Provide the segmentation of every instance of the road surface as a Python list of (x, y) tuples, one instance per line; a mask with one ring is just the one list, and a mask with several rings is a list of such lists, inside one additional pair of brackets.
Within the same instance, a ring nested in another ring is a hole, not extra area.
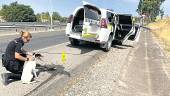
[[(65, 37), (65, 32), (63, 31), (61, 32), (48, 32), (38, 33), (34, 33), (32, 34), (33, 38), (32, 38), (30, 43), (25, 45), (25, 49), (32, 51), (40, 49), (51, 46), (59, 44), (66, 42), (68, 42), (68, 40), (66, 36)], [(12, 40), (20, 36), (18, 35), (11, 35), (9, 36), (4, 36), (0, 37), (0, 51), (5, 51), (5, 49), (8, 43)], [(1, 58), (2, 52), (1, 54), (0, 52), (0, 60)]]
[[(67, 82), (67, 84), (62, 83), (62, 81), (58, 82), (54, 82), (48, 87), (44, 89), (37, 95), (40, 96), (170, 96), (170, 75), (167, 73), (170, 73), (170, 70), (165, 63), (167, 59), (165, 55), (163, 54), (163, 50), (156, 44), (158, 44), (155, 40), (154, 36), (148, 31), (143, 31), (140, 40), (138, 44), (134, 46), (134, 43), (130, 43), (126, 45), (122, 46), (114, 46), (110, 52), (102, 55), (93, 65), (84, 71), (83, 71), (77, 76)], [(54, 85), (58, 85), (59, 84), (61, 89)], [(61, 84), (63, 84), (62, 88)]]
[[(101, 49), (97, 47), (93, 44), (91, 45), (71, 46), (67, 43), (47, 49), (51, 52), (59, 52), (63, 50), (73, 54), (68, 54), (68, 63), (62, 65), (65, 70), (71, 75), (70, 77), (56, 74), (56, 72), (51, 72), (40, 77), (43, 82), (38, 83), (38, 85), (24, 85), (19, 82), (13, 83), (9, 85), (6, 89), (2, 88), (3, 92), (7, 94), (10, 90), (8, 90), (15, 87), (15, 86), (24, 87), (21, 94), (20, 92), (16, 91), (20, 89), (11, 90), (12, 93), (19, 94), (16, 96), (23, 96), (24, 93), (27, 96), (170, 96), (170, 67), (168, 59), (164, 53), (165, 51), (161, 49), (152, 33), (146, 30), (142, 32), (139, 43), (136, 43), (128, 41), (125, 45), (113, 45), (110, 52), (106, 53), (101, 51)], [(68, 41), (63, 32), (55, 33), (48, 33), (34, 34), (32, 42), (26, 47), (28, 47), (34, 50), (40, 49), (46, 47)], [(0, 45), (3, 50), (7, 43), (11, 40), (17, 36), (6, 37), (0, 38)], [(55, 56), (48, 54), (46, 58), (55, 61), (57, 55)], [(47, 80), (42, 78), (49, 77)], [(6, 96), (12, 96), (10, 95), (3, 95)]]
[[(165, 55), (163, 51), (155, 40), (154, 36), (148, 31), (144, 31), (141, 36), (139, 44), (133, 48), (127, 48), (131, 51), (127, 54), (128, 50), (124, 49), (119, 53), (116, 52), (112, 54), (109, 54), (108, 58), (102, 59), (104, 60), (100, 63), (96, 63), (96, 66), (95, 66), (91, 69), (83, 76), (80, 77), (84, 79), (82, 79), (75, 83), (68, 85), (65, 89), (60, 95), (71, 96), (170, 96), (170, 75), (167, 73), (170, 73), (170, 67), (166, 65), (170, 62), (165, 62), (168, 60)], [(127, 55), (127, 59), (123, 58), (122, 54)], [(119, 59), (122, 58), (121, 60)]]

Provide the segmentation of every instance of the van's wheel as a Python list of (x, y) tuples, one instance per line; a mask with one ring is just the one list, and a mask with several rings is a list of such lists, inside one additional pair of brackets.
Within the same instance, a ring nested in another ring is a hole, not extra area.
[(79, 45), (79, 40), (73, 38), (69, 38), (69, 40), (72, 46), (73, 45), (74, 46)]
[(110, 35), (108, 40), (105, 46), (104, 51), (106, 52), (110, 51), (112, 44), (112, 35)]

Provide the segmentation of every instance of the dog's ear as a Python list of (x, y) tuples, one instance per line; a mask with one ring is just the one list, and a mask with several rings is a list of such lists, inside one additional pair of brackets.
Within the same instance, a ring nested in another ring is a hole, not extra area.
[(39, 54), (35, 54), (35, 57), (44, 57), (42, 55), (38, 53)]

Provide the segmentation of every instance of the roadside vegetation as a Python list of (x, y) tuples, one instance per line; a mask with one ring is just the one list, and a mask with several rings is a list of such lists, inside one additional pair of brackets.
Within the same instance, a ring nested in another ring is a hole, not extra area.
[(167, 17), (167, 18), (160, 20), (156, 21), (158, 22), (150, 23), (148, 26), (152, 31), (155, 35), (157, 37), (160, 39), (161, 39), (162, 43), (163, 41), (164, 47), (169, 53), (170, 51), (170, 17)]
[(163, 17), (164, 13), (163, 7), (162, 9), (161, 6), (165, 0), (140, 0), (139, 3), (137, 11), (139, 15), (145, 15), (146, 18), (147, 16), (147, 21), (150, 22), (152, 22), (156, 20), (157, 16), (161, 16), (161, 19)]
[[(8, 5), (3, 5), (1, 9), (0, 10), (0, 16), (7, 22), (50, 22), (51, 18), (50, 13), (48, 12), (44, 12), (35, 14), (33, 8), (32, 10), (31, 6), (22, 4), (19, 4), (18, 2), (14, 2)], [(57, 22), (55, 21), (60, 22), (66, 22), (67, 20), (67, 18), (66, 17), (62, 17), (58, 12), (52, 12), (53, 23), (54, 21)]]

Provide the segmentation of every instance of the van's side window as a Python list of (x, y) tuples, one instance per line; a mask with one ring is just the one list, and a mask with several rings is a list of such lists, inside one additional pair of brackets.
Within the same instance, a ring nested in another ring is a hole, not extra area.
[(110, 23), (113, 21), (113, 17), (115, 15), (109, 12), (107, 12), (107, 17)]
[(129, 16), (119, 15), (119, 23), (122, 24), (130, 24), (131, 25), (132, 24), (132, 20), (131, 16)]

